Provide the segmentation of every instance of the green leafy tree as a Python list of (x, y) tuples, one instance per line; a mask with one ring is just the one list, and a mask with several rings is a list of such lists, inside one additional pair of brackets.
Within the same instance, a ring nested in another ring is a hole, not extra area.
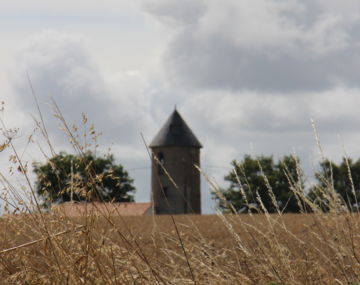
[(108, 155), (104, 157), (95, 157), (91, 152), (87, 152), (83, 155), (73, 155), (62, 152), (43, 163), (34, 162), (33, 166), (33, 170), (37, 178), (35, 185), (37, 193), (44, 201), (44, 206), (48, 206), (54, 203), (60, 203), (68, 201), (102, 201), (125, 202), (130, 202), (134, 201), (133, 194), (135, 191), (132, 180), (122, 166), (114, 164), (114, 159), (112, 155)]
[(315, 175), (317, 182), (315, 186), (310, 189), (308, 197), (324, 210), (328, 210), (330, 201), (335, 199), (332, 197), (335, 195), (343, 201), (350, 210), (358, 207), (360, 200), (360, 159), (355, 162), (351, 159), (346, 160), (344, 157), (341, 162), (337, 164), (329, 160), (320, 163), (320, 170)]
[[(275, 164), (272, 156), (261, 156), (253, 158), (249, 155), (245, 155), (242, 161), (232, 161), (233, 170), (229, 174), (225, 176), (225, 180), (231, 183), (229, 188), (222, 191), (223, 198), (216, 196), (219, 205), (223, 210), (230, 209), (237, 211), (249, 211), (249, 205), (254, 207), (260, 209), (257, 193), (266, 209), (270, 212), (275, 212), (277, 209), (274, 204), (278, 205), (278, 209), (285, 212), (299, 212), (300, 208), (297, 200), (291, 188), (291, 184), (296, 185), (303, 186), (303, 181), (301, 176), (297, 170), (297, 158), (290, 156), (285, 156)], [(269, 189), (271, 189), (274, 195), (270, 193)], [(293, 182), (289, 183), (289, 178)]]

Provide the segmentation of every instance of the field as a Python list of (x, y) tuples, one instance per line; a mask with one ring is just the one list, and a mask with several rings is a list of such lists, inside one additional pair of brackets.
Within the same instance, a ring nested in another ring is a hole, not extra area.
[(247, 215), (223, 215), (147, 216), (127, 217), (90, 215), (73, 219), (60, 214), (24, 214), (8, 216), (1, 219), (0, 248), (0, 284), (7, 284), (357, 284), (360, 280), (360, 226), (358, 214), (346, 213), (304, 214), (271, 215), (267, 214)]

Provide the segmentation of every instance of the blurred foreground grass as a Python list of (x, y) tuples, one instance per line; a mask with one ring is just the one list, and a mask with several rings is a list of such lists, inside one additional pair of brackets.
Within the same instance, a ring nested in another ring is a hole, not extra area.
[[(178, 236), (171, 216), (146, 216), (128, 217), (91, 215), (77, 218), (69, 218), (62, 214), (33, 214), (11, 215), (1, 218), (0, 284), (267, 284), (271, 282), (278, 284), (356, 284), (360, 279), (360, 267), (359, 263), (360, 249), (360, 226), (358, 214), (347, 213), (267, 215), (263, 214), (249, 215), (187, 215), (174, 217), (179, 232)], [(185, 256), (181, 243), (185, 247)]]

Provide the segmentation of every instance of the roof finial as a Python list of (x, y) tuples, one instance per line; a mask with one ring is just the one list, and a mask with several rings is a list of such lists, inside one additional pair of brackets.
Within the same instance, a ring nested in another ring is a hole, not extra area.
[(174, 108), (174, 110), (177, 111), (177, 105), (175, 103)]

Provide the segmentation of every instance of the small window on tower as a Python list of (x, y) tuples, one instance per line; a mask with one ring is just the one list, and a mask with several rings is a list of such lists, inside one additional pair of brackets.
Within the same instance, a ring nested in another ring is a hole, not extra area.
[(160, 175), (164, 173), (163, 166), (164, 168), (164, 156), (162, 152), (159, 152), (157, 156), (158, 162), (158, 174)]
[(168, 197), (168, 187), (164, 186), (162, 188), (162, 196), (164, 197)]

